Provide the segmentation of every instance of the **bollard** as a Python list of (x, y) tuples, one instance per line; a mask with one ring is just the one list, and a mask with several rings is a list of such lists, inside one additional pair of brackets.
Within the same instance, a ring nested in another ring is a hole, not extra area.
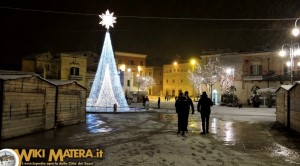
[(116, 102), (113, 106), (113, 111), (116, 112), (117, 112), (117, 106)]

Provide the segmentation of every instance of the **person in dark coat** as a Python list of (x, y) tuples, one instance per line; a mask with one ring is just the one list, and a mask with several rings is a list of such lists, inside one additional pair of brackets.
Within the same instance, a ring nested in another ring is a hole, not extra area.
[(213, 106), (213, 104), (210, 98), (208, 98), (206, 92), (203, 92), (199, 101), (197, 105), (197, 111), (200, 112), (201, 115), (202, 127), (203, 132), (200, 133), (203, 134), (203, 135), (209, 133), (209, 121), (211, 110), (211, 108), (209, 107)]
[(188, 125), (188, 121), (190, 109), (191, 106), (192, 110), (192, 114), (194, 114), (194, 105), (192, 99), (189, 97), (188, 92), (189, 91), (185, 91), (185, 93), (184, 94), (188, 101), (188, 106), (189, 104), (188, 109), (187, 115), (186, 113), (185, 115), (185, 121), (184, 121), (186, 128), (185, 126), (185, 131), (188, 131), (187, 127)]
[(176, 112), (178, 116), (178, 130), (177, 134), (180, 134), (178, 133), (182, 132), (181, 135), (184, 135), (185, 127), (186, 129), (185, 119), (186, 119), (185, 115), (189, 113), (187, 113), (189, 109), (189, 104), (187, 99), (184, 95), (183, 97), (183, 93), (181, 92), (175, 103)]
[(145, 106), (146, 101), (146, 97), (144, 95), (143, 97), (143, 106)]
[(158, 109), (160, 109), (160, 97), (158, 97)]

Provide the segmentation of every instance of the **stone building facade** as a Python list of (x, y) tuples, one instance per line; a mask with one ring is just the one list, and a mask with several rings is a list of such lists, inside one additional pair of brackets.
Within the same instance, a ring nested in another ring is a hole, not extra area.
[(155, 81), (155, 86), (149, 88), (148, 90), (148, 94), (151, 95), (158, 96), (162, 96), (163, 92), (162, 93), (163, 87), (163, 69), (162, 67), (154, 66), (152, 67), (147, 67), (146, 70), (145, 75), (147, 76), (151, 76)]
[[(196, 64), (192, 64), (188, 61), (187, 63), (186, 61), (180, 62), (175, 61), (171, 64), (169, 64), (163, 65), (163, 95), (166, 96), (173, 97), (178, 96), (180, 92), (182, 92), (189, 91), (189, 95), (193, 97), (197, 96), (196, 95), (196, 91), (193, 86), (192, 82), (188, 79), (189, 72), (194, 70)], [(198, 59), (196, 63), (200, 64), (201, 63)]]
[(60, 53), (53, 55), (49, 52), (38, 54), (27, 56), (22, 59), (22, 71), (29, 72), (34, 72), (42, 76), (43, 78), (48, 79), (72, 80), (76, 80), (82, 86), (86, 87), (87, 67), (87, 57), (92, 57), (93, 53), (91, 52), (76, 52), (64, 53)]
[[(278, 56), (278, 52), (252, 52), (248, 53), (237, 53), (223, 54), (205, 55), (201, 56), (201, 61), (203, 64), (207, 63), (209, 58), (218, 58), (222, 67), (227, 68), (234, 68), (234, 81), (233, 85), (237, 91), (234, 92), (237, 96), (239, 100), (239, 103), (248, 104), (249, 99), (253, 96), (253, 87), (264, 88), (271, 88), (276, 89), (280, 86), (286, 84), (290, 84), (290, 74), (289, 69), (286, 65), (287, 58), (282, 58)], [(217, 82), (213, 87), (212, 91), (209, 91), (209, 93), (217, 93), (217, 101), (220, 101), (221, 94), (226, 92), (222, 91), (221, 90), (220, 86)], [(294, 78), (299, 79), (300, 73), (296, 72), (298, 73), (294, 73)]]

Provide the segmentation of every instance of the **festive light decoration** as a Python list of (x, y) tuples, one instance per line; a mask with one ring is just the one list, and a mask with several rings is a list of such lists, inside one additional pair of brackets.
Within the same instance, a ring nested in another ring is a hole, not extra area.
[[(126, 101), (124, 93), (122, 89), (120, 79), (118, 74), (111, 42), (110, 36), (109, 32), (106, 32), (103, 46), (102, 51), (97, 70), (95, 77), (87, 103), (86, 110), (90, 112), (94, 111), (95, 112), (112, 112), (115, 104), (117, 105), (117, 111), (119, 112), (126, 111), (130, 110)], [(108, 29), (111, 24), (103, 23), (106, 27)], [(104, 20), (101, 21), (105, 22)], [(112, 16), (113, 12), (111, 15)]]
[(152, 86), (156, 85), (155, 80), (154, 81), (153, 77), (149, 76), (144, 76), (146, 77), (138, 77), (137, 81), (139, 88), (139, 90), (144, 91), (146, 91), (147, 88)]
[(105, 14), (101, 13), (103, 14), (98, 16), (103, 20), (98, 24), (102, 24), (101, 25), (106, 27), (107, 31), (111, 25), (112, 28), (113, 26), (113, 24), (116, 23), (116, 17), (113, 17), (113, 14), (115, 13), (109, 13), (109, 10), (107, 10)]
[(188, 77), (192, 82), (195, 87), (198, 91), (199, 95), (201, 92), (200, 93), (201, 88), (201, 84), (205, 84), (210, 85), (211, 88), (215, 83), (219, 82), (221, 87), (221, 90), (224, 92), (228, 92), (233, 83), (233, 77), (229, 75), (231, 74), (227, 72), (226, 72), (225, 68), (221, 67), (220, 63), (217, 57), (214, 61), (212, 58), (210, 58), (207, 64), (203, 66), (203, 69), (200, 65), (196, 65), (196, 69), (194, 72), (190, 72), (188, 76)]

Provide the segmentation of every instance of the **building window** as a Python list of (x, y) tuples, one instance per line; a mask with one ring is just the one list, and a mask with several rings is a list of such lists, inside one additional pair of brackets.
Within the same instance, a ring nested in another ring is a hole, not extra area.
[(151, 76), (152, 72), (149, 72), (149, 76)]
[(168, 79), (167, 78), (166, 83), (168, 83)]
[(140, 65), (143, 66), (143, 61), (140, 61)]
[(79, 76), (79, 68), (77, 67), (71, 67), (70, 70), (70, 75), (75, 75)]
[(175, 80), (173, 78), (173, 83), (175, 83)]
[(181, 79), (181, 83), (183, 83), (183, 79)]
[(130, 60), (130, 65), (134, 65), (134, 61), (132, 60)]
[(261, 75), (262, 66), (260, 65), (252, 65), (250, 71), (251, 69), (251, 75), (256, 76)]
[(160, 81), (160, 84), (162, 84), (162, 81)]

